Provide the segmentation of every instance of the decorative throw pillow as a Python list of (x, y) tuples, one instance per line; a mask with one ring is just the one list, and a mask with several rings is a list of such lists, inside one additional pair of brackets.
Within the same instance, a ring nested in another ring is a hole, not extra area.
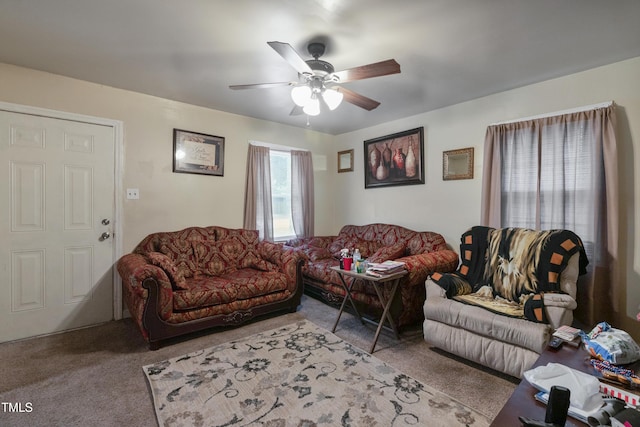
[(263, 240), (256, 245), (256, 250), (258, 253), (260, 258), (279, 265), (282, 264), (283, 245)]
[(328, 249), (314, 246), (310, 246), (302, 251), (308, 256), (311, 261), (315, 261), (323, 259), (332, 258), (332, 253)]
[(193, 251), (196, 256), (199, 268), (202, 273), (212, 276), (218, 276), (236, 270), (244, 249), (242, 243), (234, 239), (230, 239), (219, 241), (193, 241)]
[(159, 252), (169, 257), (173, 262), (178, 271), (182, 273), (185, 278), (188, 278), (193, 276), (194, 271), (197, 271), (197, 266), (191, 243), (190, 241), (179, 239), (168, 238), (162, 240), (159, 247)]
[[(363, 258), (367, 258), (371, 256), (377, 252), (382, 246), (383, 248), (383, 243), (379, 241), (371, 240), (357, 239), (352, 242), (352, 249), (359, 249), (360, 253)], [(404, 244), (403, 249), (404, 251)]]
[(394, 260), (403, 256), (405, 252), (405, 242), (401, 242), (393, 245), (388, 246), (384, 246), (378, 249), (374, 254), (367, 258), (367, 261), (376, 263), (380, 263), (389, 260)]
[(328, 249), (332, 256), (336, 258), (340, 258), (340, 251), (344, 248), (353, 249), (353, 243), (355, 239), (349, 236), (342, 235), (337, 238), (329, 245)]
[(167, 256), (159, 252), (149, 252), (145, 254), (151, 264), (161, 268), (168, 276), (174, 290), (184, 290), (188, 289), (183, 273), (177, 269), (173, 261)]
[(263, 271), (278, 271), (278, 267), (274, 264), (259, 257), (256, 251), (251, 250), (241, 258), (238, 268), (252, 268)]

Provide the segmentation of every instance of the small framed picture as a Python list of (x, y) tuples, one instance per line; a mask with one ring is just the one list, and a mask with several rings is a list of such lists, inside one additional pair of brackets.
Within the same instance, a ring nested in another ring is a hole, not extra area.
[(354, 171), (354, 149), (349, 150), (341, 151), (337, 153), (338, 173)]
[(443, 180), (450, 180), (473, 179), (474, 173), (474, 147), (445, 151), (443, 153)]
[(174, 129), (173, 154), (173, 172), (180, 173), (189, 173), (219, 176), (223, 176), (224, 172), (224, 146), (225, 138), (217, 136), (210, 135), (178, 129)]

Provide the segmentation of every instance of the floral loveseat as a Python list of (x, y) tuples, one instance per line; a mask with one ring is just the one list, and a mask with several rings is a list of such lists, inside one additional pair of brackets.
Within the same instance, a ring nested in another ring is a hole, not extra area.
[[(306, 293), (332, 305), (341, 304), (345, 293), (337, 273), (330, 268), (339, 265), (340, 249), (359, 249), (361, 256), (371, 262), (381, 262), (389, 259), (405, 262), (409, 273), (401, 280), (398, 294), (391, 308), (391, 313), (398, 327), (414, 324), (423, 319), (422, 306), (425, 296), (424, 283), (428, 275), (436, 271), (454, 271), (458, 264), (458, 257), (455, 252), (447, 248), (445, 240), (440, 234), (433, 232), (418, 232), (396, 225), (375, 223), (361, 226), (347, 225), (342, 228), (337, 236), (322, 236), (291, 240), (285, 244), (306, 255), (306, 261), (303, 270), (303, 281)], [(383, 311), (373, 288), (359, 281), (352, 287), (352, 296), (362, 313), (378, 317)], [(353, 279), (345, 278), (348, 282)]]
[(153, 233), (141, 241), (131, 253), (123, 256), (116, 265), (122, 281), (124, 299), (132, 316), (151, 349), (157, 349), (161, 340), (216, 326), (235, 325), (252, 319), (256, 316), (281, 310), (295, 311), (300, 303), (302, 293), (301, 272), (303, 257), (294, 251), (286, 249), (281, 245), (259, 240), (258, 231), (211, 226), (207, 227), (192, 227), (180, 231)]
[(576, 234), (567, 230), (538, 231), (519, 228), (498, 229), (476, 226), (464, 233), (461, 238), (460, 251), (462, 263), (456, 272), (447, 274), (434, 273), (426, 282), (426, 300), (424, 304), (424, 337), (427, 342), (449, 352), (518, 378), (535, 362), (548, 343), (551, 334), (559, 325), (571, 325), (576, 302), (577, 279), (580, 274), (584, 274), (588, 263), (582, 242)]

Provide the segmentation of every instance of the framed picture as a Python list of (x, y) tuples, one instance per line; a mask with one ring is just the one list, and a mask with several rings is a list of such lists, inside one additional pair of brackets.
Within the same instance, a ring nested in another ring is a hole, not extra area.
[(453, 180), (472, 179), (474, 172), (474, 148), (467, 148), (447, 151), (443, 152), (443, 180)]
[(223, 176), (224, 170), (224, 146), (225, 138), (221, 137), (177, 129), (174, 129), (173, 158), (173, 172), (182, 173), (188, 173)]
[(338, 173), (354, 171), (354, 149), (349, 150), (341, 151), (337, 153)]
[(423, 127), (413, 129), (386, 136), (364, 141), (365, 167), (365, 188), (372, 188), (389, 186), (423, 184), (425, 183), (424, 172), (424, 150)]

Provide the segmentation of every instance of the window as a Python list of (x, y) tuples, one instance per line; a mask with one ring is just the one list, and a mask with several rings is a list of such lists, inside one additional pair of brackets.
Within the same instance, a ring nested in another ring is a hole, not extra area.
[(271, 185), (273, 223), (274, 240), (279, 241), (291, 239), (296, 237), (293, 226), (291, 200), (291, 156), (289, 152), (270, 150)]
[(502, 194), (502, 227), (521, 227), (535, 229), (570, 229), (582, 238), (589, 258), (593, 258), (592, 243), (595, 239), (593, 235), (595, 217), (589, 206), (594, 206), (597, 184), (595, 180), (596, 173), (595, 138), (585, 119), (560, 121), (551, 120), (533, 128), (518, 128), (510, 131), (502, 147)]
[(271, 148), (263, 145), (249, 144), (247, 158), (247, 172), (243, 227), (257, 230), (261, 239), (269, 241), (284, 241), (295, 237), (299, 238), (310, 237), (314, 235), (314, 202), (312, 153), (307, 150), (291, 150)]
[(492, 125), (487, 128), (484, 147), (483, 188), (481, 212), (481, 224), (493, 227), (523, 227), (539, 229), (568, 229), (574, 231), (583, 241), (589, 262), (577, 298), (576, 318), (588, 325), (602, 321), (615, 322), (624, 300), (625, 281), (620, 269), (618, 169), (617, 155), (615, 104), (610, 102), (565, 112)]

